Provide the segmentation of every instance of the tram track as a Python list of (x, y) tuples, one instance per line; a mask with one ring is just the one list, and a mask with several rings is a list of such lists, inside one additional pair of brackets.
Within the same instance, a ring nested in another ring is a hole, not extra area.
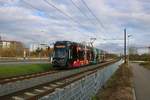
[[(60, 70), (51, 69), (51, 70), (45, 72), (41, 72), (30, 74), (15, 76), (13, 76), (4, 78), (0, 78), (0, 85), (9, 83), (23, 80), (28, 79), (39, 77), (51, 74), (58, 73), (66, 70)], [(86, 66), (84, 66), (77, 69), (84, 69), (85, 67), (92, 66), (90, 65)], [(109, 62), (108, 60), (107, 62), (101, 63), (99, 64), (102, 65), (106, 63)], [(70, 71), (75, 69), (67, 69), (67, 70), (71, 70)]]
[(4, 78), (0, 78), (0, 85), (12, 82), (19, 81), (32, 78), (39, 77), (45, 75), (56, 73), (59, 71), (56, 70), (49, 70), (51, 71), (42, 72), (30, 74), (23, 75), (15, 76)]
[[(1, 98), (3, 98), (3, 100), (9, 100), (10, 98), (10, 100), (12, 99), (17, 100), (17, 96), (14, 95), (18, 94), (23, 93), (23, 99), (24, 97), (24, 96), (29, 95), (29, 97), (33, 97), (32, 96), (36, 98), (40, 96), (38, 95), (37, 97), (37, 95), (40, 91), (41, 93), (40, 95), (43, 94), (48, 93), (43, 91), (50, 91), (55, 89), (51, 89), (48, 84), (52, 84), (52, 88), (53, 86), (55, 87), (57, 83), (62, 83), (64, 83), (64, 81), (62, 82), (62, 80), (64, 80), (65, 79), (73, 76), (79, 74), (94, 70), (98, 68), (102, 68), (102, 66), (106, 66), (107, 65), (115, 62), (119, 60), (111, 60), (111, 61), (103, 63), (96, 65), (92, 65), (77, 69), (69, 70), (70, 71), (76, 71), (76, 73), (72, 74), (69, 75), (64, 77), (53, 80), (49, 82), (44, 83), (31, 87), (17, 91), (13, 93), (7, 94), (0, 97)], [(48, 72), (40, 74), (34, 75), (36, 76), (32, 75), (30, 76), (33, 76), (29, 78), (32, 78), (39, 77), (49, 74), (53, 74), (57, 75), (55, 74), (60, 72), (55, 72), (55, 71), (53, 72), (49, 72), (48, 74)], [(67, 71), (63, 70), (65, 71), (60, 71), (63, 72), (69, 72)], [(28, 92), (31, 91), (34, 90), (33, 92)], [(66, 84), (66, 80), (65, 80), (65, 85)], [(26, 79), (30, 79), (28, 78), (30, 77), (26, 78)], [(29, 99), (31, 98), (26, 98)], [(78, 69), (78, 73), (77, 71)], [(42, 86), (42, 90), (41, 88)], [(5, 99), (6, 97), (7, 99)], [(9, 96), (9, 99), (8, 98)]]

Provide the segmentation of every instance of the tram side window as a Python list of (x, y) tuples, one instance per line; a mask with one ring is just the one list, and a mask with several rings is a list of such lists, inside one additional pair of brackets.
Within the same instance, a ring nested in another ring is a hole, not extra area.
[(78, 55), (77, 54), (77, 48), (76, 50), (77, 46), (73, 46), (72, 51), (72, 55), (73, 59), (77, 59)]
[(91, 51), (91, 60), (93, 61), (95, 57), (94, 58), (94, 53), (95, 52)]
[(84, 58), (84, 51), (82, 50), (80, 50), (78, 54), (79, 55), (79, 59), (83, 60)]
[(91, 52), (87, 51), (87, 60), (91, 61), (90, 60), (91, 56), (90, 57), (90, 53)]

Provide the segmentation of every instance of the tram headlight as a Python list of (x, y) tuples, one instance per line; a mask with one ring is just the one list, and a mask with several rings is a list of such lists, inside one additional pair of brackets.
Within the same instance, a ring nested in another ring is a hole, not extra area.
[(64, 62), (65, 60), (66, 59), (61, 59), (60, 62)]

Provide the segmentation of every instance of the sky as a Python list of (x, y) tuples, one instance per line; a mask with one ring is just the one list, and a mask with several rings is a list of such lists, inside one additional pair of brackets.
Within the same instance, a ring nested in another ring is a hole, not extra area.
[[(123, 46), (123, 36), (124, 28), (126, 28), (128, 34), (133, 35), (128, 39), (130, 45), (139, 46), (149, 46), (150, 44), (150, 4), (150, 0), (0, 0), (0, 34), (2, 39), (9, 40), (13, 40), (20, 41), (27, 45), (34, 43), (50, 43), (54, 42), (58, 40), (68, 40), (77, 42), (90, 41), (90, 38), (96, 38), (96, 41), (94, 42), (94, 46), (112, 52), (122, 52)], [(87, 5), (89, 8), (88, 10)], [(95, 15), (96, 17), (92, 16)]]

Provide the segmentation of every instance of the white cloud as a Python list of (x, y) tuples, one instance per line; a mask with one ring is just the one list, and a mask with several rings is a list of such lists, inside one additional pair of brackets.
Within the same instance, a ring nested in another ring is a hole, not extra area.
[[(149, 45), (150, 42), (148, 38), (150, 29), (149, 30), (150, 22), (150, 15), (147, 8), (150, 4), (149, 0), (125, 0), (127, 1), (122, 0), (118, 1), (119, 0), (94, 0), (96, 1), (90, 0), (83, 0), (86, 2), (93, 12), (101, 21), (106, 28), (102, 28), (101, 26), (90, 13), (80, 0), (73, 0), (83, 11), (88, 17), (82, 15), (80, 11), (75, 7), (71, 3), (69, 0), (48, 0), (49, 2), (54, 4), (65, 13), (73, 18), (73, 20), (78, 21), (81, 25), (72, 21), (72, 20), (53, 8), (45, 2), (40, 0), (35, 1), (33, 0), (24, 0), (25, 2), (18, 0), (0, 0), (0, 27), (1, 33), (3, 33), (6, 39), (17, 39), (21, 41), (26, 43), (31, 42), (63, 40), (81, 41), (85, 40), (88, 41), (90, 37), (105, 38), (123, 38), (123, 30), (126, 26), (128, 33), (132, 34), (134, 39), (133, 44), (137, 44), (140, 38), (140, 44)], [(95, 44), (97, 46), (102, 44), (99, 43), (104, 43), (111, 47), (109, 44), (115, 43), (117, 50), (122, 42), (123, 41), (104, 41), (98, 38)], [(25, 3), (26, 1), (29, 5)]]

